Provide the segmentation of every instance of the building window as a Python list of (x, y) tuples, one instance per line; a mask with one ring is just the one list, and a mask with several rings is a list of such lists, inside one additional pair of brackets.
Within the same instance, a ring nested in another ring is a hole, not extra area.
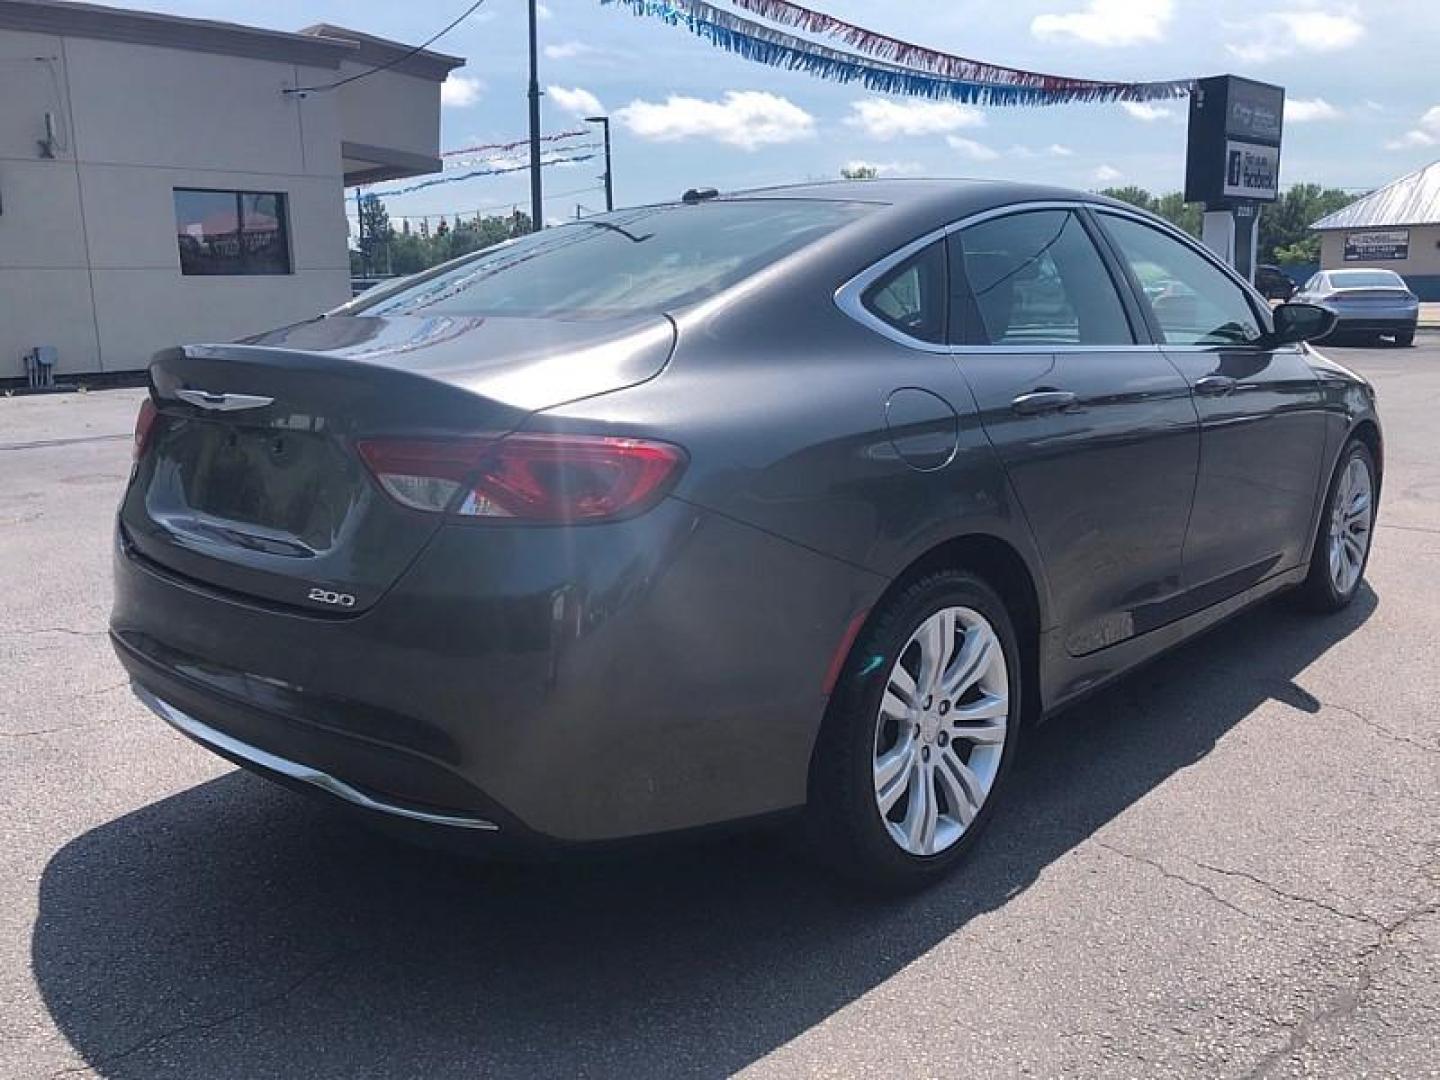
[(287, 203), (285, 194), (177, 188), (173, 191), (181, 271), (183, 275), (283, 275), (291, 273)]

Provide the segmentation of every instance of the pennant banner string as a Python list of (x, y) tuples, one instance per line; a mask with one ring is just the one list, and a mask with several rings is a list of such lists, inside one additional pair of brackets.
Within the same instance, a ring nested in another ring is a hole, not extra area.
[(950, 78), (1004, 85), (1023, 85), (1053, 90), (1067, 88), (1144, 86), (1149, 85), (1174, 86), (1173, 82), (1155, 84), (1129, 83), (1073, 78), (992, 64), (920, 46), (870, 30), (787, 0), (729, 0), (733, 5), (771, 22), (839, 40), (862, 53), (911, 68), (921, 69)]
[[(481, 144), (444, 151), (439, 155), (444, 158), (484, 152), (500, 152), (513, 150), (529, 144), (529, 138), (522, 138), (510, 142)], [(576, 138), (589, 134), (587, 130), (581, 129), (539, 136), (540, 142), (556, 142)]]
[[(703, 0), (601, 0), (602, 4), (628, 7), (636, 16), (648, 16), (685, 29), (717, 47), (754, 62), (800, 71), (840, 83), (858, 83), (877, 93), (950, 100), (981, 105), (1049, 105), (1077, 102), (1145, 101), (1175, 99), (1191, 92), (1193, 79), (1136, 83), (1060, 80), (1009, 69), (1008, 82), (952, 76), (866, 57), (823, 46), (719, 9)], [(1030, 75), (1033, 82), (1015, 81), (1019, 75)]]
[[(478, 155), (474, 157), (462, 157), (445, 160), (443, 166), (445, 171), (490, 164), (503, 165), (524, 163), (528, 166), (528, 156), (522, 161), (513, 153), (491, 153)], [(554, 151), (569, 154), (603, 149), (603, 143), (599, 142), (571, 144)]]
[[(508, 166), (482, 168), (459, 175), (434, 178), (401, 188), (378, 191), (369, 193), (381, 198), (388, 198), (407, 194), (442, 185), (461, 182), (480, 177), (503, 175), (527, 170), (531, 167), (527, 163)], [(597, 155), (593, 152), (580, 155), (546, 159), (541, 162), (542, 167), (582, 163), (594, 159)]]

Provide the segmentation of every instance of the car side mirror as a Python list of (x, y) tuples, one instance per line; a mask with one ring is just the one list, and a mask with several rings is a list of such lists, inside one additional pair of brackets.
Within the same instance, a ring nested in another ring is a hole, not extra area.
[(1275, 346), (1311, 341), (1323, 338), (1333, 330), (1337, 320), (1336, 313), (1316, 305), (1300, 302), (1287, 302), (1276, 306), (1273, 310), (1274, 329), (1267, 344)]

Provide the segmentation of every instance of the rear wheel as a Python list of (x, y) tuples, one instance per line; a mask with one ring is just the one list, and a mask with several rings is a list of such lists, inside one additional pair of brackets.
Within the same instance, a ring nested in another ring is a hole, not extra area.
[(1401, 347), (1409, 347), (1413, 345), (1415, 331), (1408, 331), (1397, 333), (1394, 338), (1396, 346)]
[(982, 580), (961, 570), (933, 572), (907, 586), (880, 609), (857, 643), (831, 703), (816, 752), (810, 805), (811, 831), (838, 866), (865, 883), (885, 889), (912, 889), (939, 879), (962, 859), (986, 824), (1017, 747), (1022, 668), (1012, 622), (1000, 597)]
[(1375, 515), (1376, 472), (1373, 456), (1365, 443), (1352, 439), (1343, 450), (1333, 476), (1321, 518), (1308, 575), (1300, 589), (1300, 599), (1316, 611), (1331, 612), (1347, 607), (1358, 591), (1368, 562)]

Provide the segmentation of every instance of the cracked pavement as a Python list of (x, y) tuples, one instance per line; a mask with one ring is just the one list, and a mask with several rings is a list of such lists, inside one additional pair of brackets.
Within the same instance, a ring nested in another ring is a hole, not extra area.
[(1387, 477), (1368, 590), (1349, 613), (1323, 620), (1271, 604), (1236, 619), (1029, 735), (1004, 808), (961, 875), (920, 897), (884, 902), (857, 896), (810, 866), (791, 838), (761, 834), (555, 864), (486, 864), (399, 845), (324, 807), (237, 772), (165, 728), (131, 698), (105, 639), (111, 513), (128, 470), (128, 434), (139, 391), (0, 400), (0, 963), (0, 1078), (705, 1076), (1440, 1077), (1440, 503), (1440, 334), (1409, 350), (1332, 350), (1376, 381), (1387, 426)]

